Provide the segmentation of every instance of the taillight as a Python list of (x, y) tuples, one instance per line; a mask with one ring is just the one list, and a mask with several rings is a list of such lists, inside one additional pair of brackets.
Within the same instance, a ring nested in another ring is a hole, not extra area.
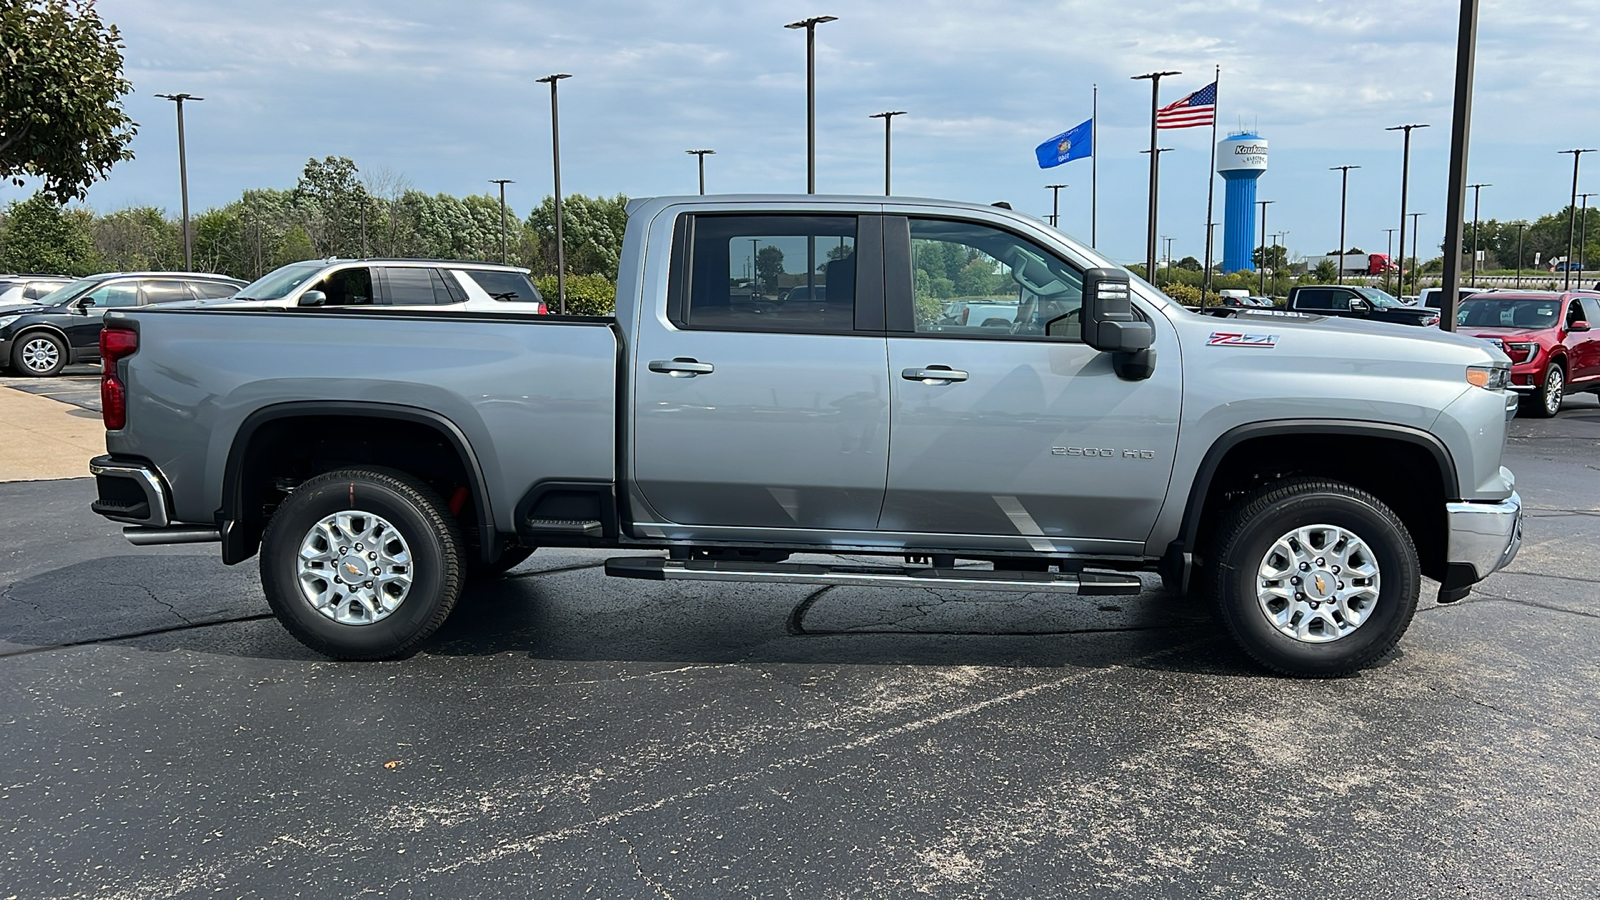
[(536, 314), (541, 315), (545, 315), (549, 314), (548, 305), (542, 299), (537, 303), (536, 310)]
[(123, 328), (104, 328), (100, 336), (100, 352), (102, 360), (101, 395), (103, 422), (107, 430), (120, 430), (126, 425), (126, 389), (118, 371), (118, 362), (134, 354), (138, 348), (138, 332)]

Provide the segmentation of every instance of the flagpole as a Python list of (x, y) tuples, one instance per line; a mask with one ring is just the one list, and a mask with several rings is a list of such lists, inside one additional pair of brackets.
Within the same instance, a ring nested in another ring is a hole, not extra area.
[[(1216, 177), (1215, 162), (1217, 139), (1217, 112), (1213, 107), (1213, 114), (1210, 163), (1208, 170), (1208, 201), (1205, 225), (1206, 238), (1205, 243), (1205, 272), (1203, 282), (1201, 305), (1204, 306), (1212, 285), (1213, 240), (1211, 223), (1214, 209), (1214, 189)], [(1220, 65), (1216, 65), (1214, 77), (1214, 85), (1220, 94)], [(1215, 103), (1219, 103), (1219, 98), (1214, 98)]]
[(1099, 150), (1098, 131), (1098, 85), (1094, 82), (1093, 87), (1091, 138), (1091, 248), (1095, 248), (1097, 244), (1097, 163)]

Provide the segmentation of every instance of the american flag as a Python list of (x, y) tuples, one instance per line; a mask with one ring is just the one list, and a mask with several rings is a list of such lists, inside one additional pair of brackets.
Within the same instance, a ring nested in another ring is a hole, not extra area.
[(1158, 129), (1182, 128), (1213, 125), (1217, 98), (1217, 82), (1213, 83), (1162, 108), (1156, 113), (1156, 125)]

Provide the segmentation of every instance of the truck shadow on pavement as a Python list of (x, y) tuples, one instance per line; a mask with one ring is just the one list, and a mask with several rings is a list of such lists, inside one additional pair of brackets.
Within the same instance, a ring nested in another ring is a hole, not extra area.
[[(1220, 674), (1262, 674), (1235, 651), (1205, 603), (1164, 594), (1150, 580), (1144, 593), (1128, 597), (1087, 597), (898, 589), (640, 582), (606, 579), (596, 561), (518, 572), (500, 581), (471, 585), (442, 629), (415, 654), (413, 661), (518, 654), (533, 660), (666, 662), (690, 664), (830, 664), (1049, 667), (1135, 667)], [(298, 643), (272, 619), (252, 562), (228, 568), (210, 554), (101, 557), (0, 586), (0, 657), (87, 644), (114, 644), (158, 652), (175, 650), (289, 661), (319, 661), (323, 658)]]

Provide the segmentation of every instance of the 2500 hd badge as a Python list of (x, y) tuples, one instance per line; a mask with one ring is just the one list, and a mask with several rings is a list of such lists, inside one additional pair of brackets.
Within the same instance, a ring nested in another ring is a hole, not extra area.
[[(1115, 458), (1119, 455), (1117, 451), (1111, 448), (1075, 447), (1052, 447), (1051, 451), (1054, 456), (1109, 458)], [(1151, 450), (1143, 450), (1125, 449), (1120, 452), (1121, 458), (1149, 460), (1155, 458), (1155, 452)]]

